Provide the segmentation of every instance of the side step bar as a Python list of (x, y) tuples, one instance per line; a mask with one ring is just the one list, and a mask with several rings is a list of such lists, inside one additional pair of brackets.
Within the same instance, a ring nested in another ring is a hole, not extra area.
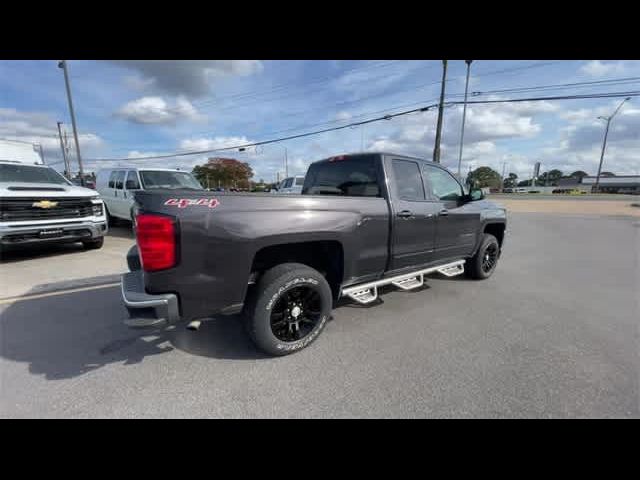
[(391, 284), (404, 290), (409, 290), (421, 287), (424, 283), (424, 276), (436, 272), (438, 272), (448, 277), (452, 277), (463, 273), (465, 260), (459, 260), (457, 261), (404, 274), (341, 289), (341, 296), (346, 296), (361, 304), (368, 304), (374, 301), (378, 298), (378, 287)]

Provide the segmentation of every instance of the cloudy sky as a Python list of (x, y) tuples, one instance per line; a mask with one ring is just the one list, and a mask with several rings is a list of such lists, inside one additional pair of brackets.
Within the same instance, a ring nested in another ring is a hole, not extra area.
[[(104, 166), (130, 165), (190, 168), (212, 156), (226, 156), (248, 161), (256, 172), (255, 179), (274, 180), (277, 170), (283, 171), (284, 149), (288, 152), (290, 174), (303, 174), (310, 162), (335, 154), (367, 150), (381, 150), (432, 158), (437, 115), (436, 110), (246, 150), (157, 160), (134, 160), (138, 157), (218, 148), (271, 139), (344, 124), (437, 102), (442, 71), (440, 60), (418, 61), (379, 60), (365, 61), (259, 61), (255, 60), (169, 61), (68, 61), (85, 170), (95, 171)], [(557, 167), (567, 173), (579, 169), (596, 174), (605, 122), (596, 117), (611, 114), (622, 99), (584, 99), (577, 100), (477, 105), (468, 106), (463, 157), (463, 172), (485, 164), (501, 172), (506, 161), (506, 171), (529, 176), (534, 162), (542, 162), (542, 171)], [(62, 72), (52, 60), (37, 61), (0, 61), (0, 137), (42, 143), (47, 161), (56, 162), (61, 159), (56, 122), (61, 120), (72, 135)], [(605, 84), (517, 93), (498, 92), (470, 99), (497, 99), (640, 90), (640, 61), (478, 61), (473, 62), (469, 92), (486, 92), (538, 86), (626, 79), (624, 84)], [(640, 174), (640, 96), (629, 100), (612, 123), (603, 169), (621, 174)], [(451, 106), (445, 109), (442, 143), (442, 163), (457, 170), (462, 106)], [(446, 92), (449, 101), (462, 100), (466, 63), (450, 59)]]

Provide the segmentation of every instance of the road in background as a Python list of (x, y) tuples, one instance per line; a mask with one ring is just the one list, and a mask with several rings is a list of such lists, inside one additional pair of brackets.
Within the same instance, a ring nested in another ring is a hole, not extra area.
[[(542, 417), (640, 417), (638, 333), (639, 252), (640, 220), (631, 217), (575, 216), (512, 213), (510, 217), (504, 255), (494, 276), (486, 281), (433, 277), (422, 291), (403, 292), (389, 289), (381, 296), (383, 303), (369, 308), (345, 303), (334, 311), (334, 318), (315, 344), (287, 358), (266, 358), (253, 348), (236, 318), (223, 318), (204, 324), (198, 333), (180, 329), (144, 333), (127, 329), (121, 322), (126, 314), (117, 287), (70, 293), (0, 305), (0, 417)], [(45, 257), (38, 261), (43, 269), (60, 257)]]

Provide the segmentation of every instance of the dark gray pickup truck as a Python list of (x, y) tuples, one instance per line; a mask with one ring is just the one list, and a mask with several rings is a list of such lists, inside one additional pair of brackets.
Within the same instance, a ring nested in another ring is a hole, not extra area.
[(130, 272), (122, 277), (122, 295), (130, 315), (126, 323), (134, 327), (161, 326), (183, 320), (196, 330), (201, 320), (220, 315), (242, 313), (250, 336), (259, 348), (272, 355), (283, 355), (302, 349), (316, 339), (325, 326), (335, 302), (342, 296), (365, 305), (377, 300), (379, 286), (390, 284), (407, 291), (423, 285), (425, 275), (438, 272), (451, 277), (465, 272), (474, 279), (485, 279), (493, 273), (505, 242), (506, 209), (484, 199), (480, 189), (467, 193), (453, 175), (437, 164), (420, 159), (385, 153), (365, 153), (332, 157), (310, 165), (301, 195), (237, 194), (189, 190), (141, 191), (135, 195), (136, 232), (137, 244), (128, 256)]

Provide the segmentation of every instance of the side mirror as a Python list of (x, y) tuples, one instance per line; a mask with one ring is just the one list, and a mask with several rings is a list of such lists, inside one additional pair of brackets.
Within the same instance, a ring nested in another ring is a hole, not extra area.
[(475, 189), (471, 189), (469, 195), (470, 201), (475, 201), (480, 200), (485, 198), (483, 190), (481, 189), (473, 188)]

